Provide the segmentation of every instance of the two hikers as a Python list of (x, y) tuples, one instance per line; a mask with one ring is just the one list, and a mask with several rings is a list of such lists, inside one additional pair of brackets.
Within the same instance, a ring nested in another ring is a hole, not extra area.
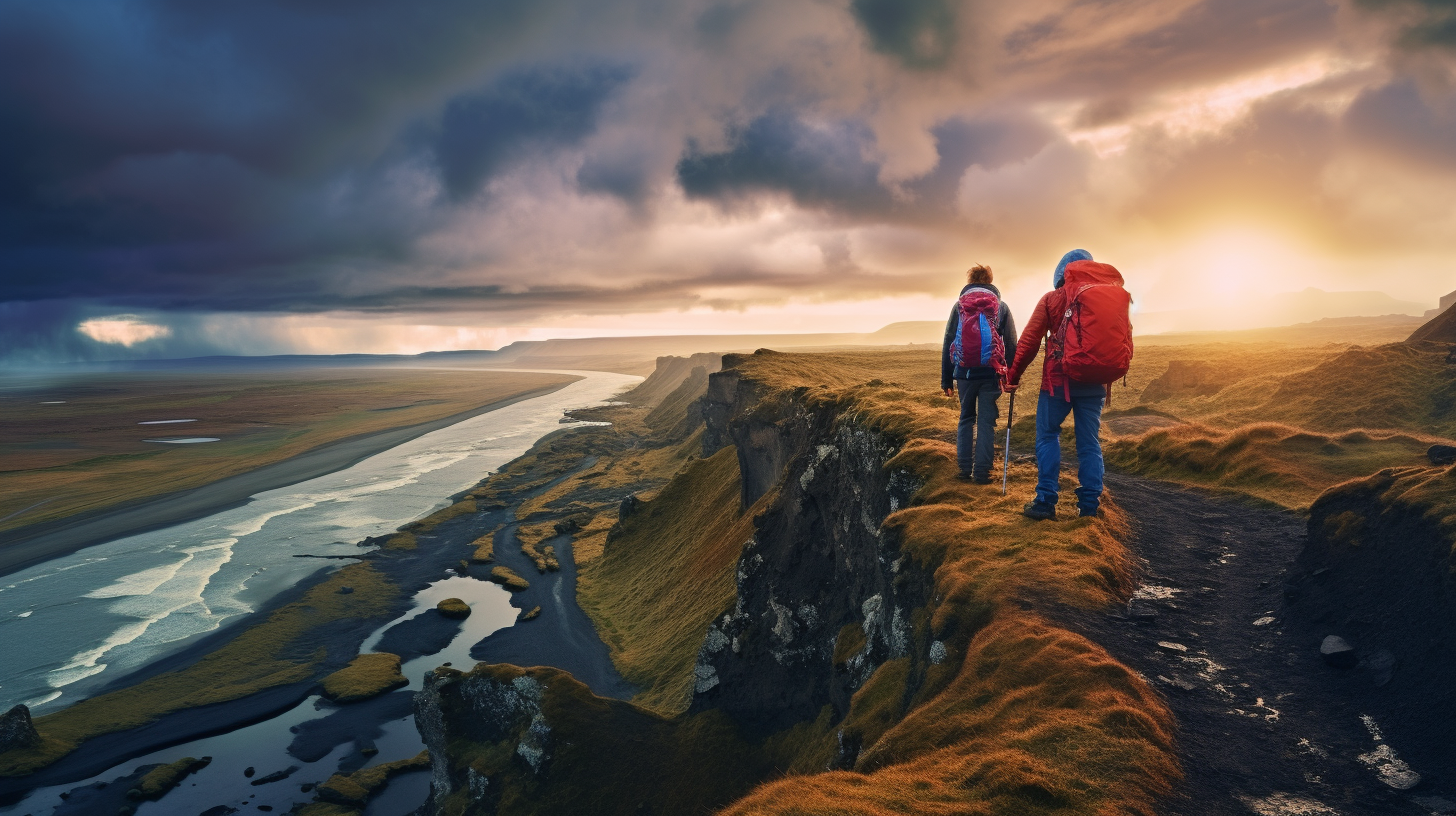
[(959, 395), (960, 411), (956, 440), (959, 478), (989, 485), (993, 454), (994, 428), (998, 413), (997, 402), (1002, 392), (1001, 380), (1006, 370), (1006, 349), (1017, 346), (1016, 327), (1009, 309), (1001, 300), (999, 290), (992, 284), (993, 274), (989, 267), (977, 265), (967, 272), (967, 282), (951, 311), (943, 339), (941, 389), (948, 398)]
[[(1103, 491), (1104, 465), (1099, 436), (1102, 410), (1111, 383), (1125, 375), (1132, 357), (1130, 301), (1119, 272), (1110, 265), (1095, 262), (1088, 251), (1080, 249), (1065, 253), (1053, 272), (1053, 289), (1040, 299), (1018, 342), (1013, 333), (1005, 337), (1006, 348), (1017, 348), (1009, 366), (1002, 355), (990, 354), (985, 359), (1002, 375), (989, 402), (991, 417), (976, 429), (985, 451), (983, 466), (979, 444), (973, 461), (975, 481), (989, 469), (996, 396), (1016, 392), (1022, 375), (1036, 357), (1045, 339), (1047, 347), (1036, 417), (1037, 490), (1034, 500), (1022, 510), (1027, 517), (1040, 520), (1055, 518), (1060, 489), (1060, 430), (1068, 414), (1072, 414), (1079, 466), (1076, 494), (1079, 516), (1096, 516)], [(942, 385), (946, 388), (947, 355), (967, 356), (963, 341), (967, 326), (980, 322), (967, 314), (968, 284), (952, 316), (961, 334), (952, 340), (949, 325), (942, 364)], [(958, 459), (963, 478), (966, 470), (967, 407), (964, 390), (958, 437)]]

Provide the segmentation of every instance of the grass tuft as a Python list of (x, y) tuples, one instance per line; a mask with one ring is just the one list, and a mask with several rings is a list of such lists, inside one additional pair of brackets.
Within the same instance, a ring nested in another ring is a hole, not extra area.
[(443, 615), (448, 618), (459, 619), (463, 619), (467, 617), (471, 614), (471, 607), (461, 599), (457, 598), (450, 598), (440, 601), (435, 608)]
[(339, 703), (357, 702), (375, 697), (406, 685), (409, 681), (400, 672), (401, 660), (399, 656), (387, 653), (360, 654), (345, 667), (325, 677), (322, 682), (324, 696)]
[(506, 566), (496, 566), (491, 571), (489, 579), (503, 586), (513, 592), (526, 590), (530, 585), (528, 581)]
[(128, 798), (134, 800), (158, 800), (175, 787), (187, 776), (209, 765), (212, 757), (195, 758), (186, 757), (172, 763), (160, 766), (150, 771), (141, 778), (136, 787), (127, 792)]

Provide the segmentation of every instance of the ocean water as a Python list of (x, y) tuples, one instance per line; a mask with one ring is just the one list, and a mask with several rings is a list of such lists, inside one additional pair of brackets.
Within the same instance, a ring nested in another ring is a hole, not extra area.
[(362, 538), (388, 533), (447, 504), (447, 499), (525, 452), (537, 439), (560, 427), (565, 410), (602, 404), (642, 378), (601, 372), (572, 372), (586, 377), (554, 393), (498, 409), (417, 438), (337, 472), (288, 487), (256, 494), (244, 505), (199, 520), (98, 545), (0, 579), (0, 711), (24, 702), (39, 715), (83, 699), (98, 688), (260, 607), (277, 594), (319, 570), (337, 568), (344, 561), (293, 557), (297, 555), (354, 555)]

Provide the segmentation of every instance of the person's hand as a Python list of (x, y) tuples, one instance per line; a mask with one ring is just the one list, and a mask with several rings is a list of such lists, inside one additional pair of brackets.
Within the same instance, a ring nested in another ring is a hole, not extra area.
[(953, 388), (946, 387), (942, 389), (945, 396), (949, 398), (954, 398), (955, 394)]
[(1007, 379), (1003, 379), (1001, 385), (1003, 393), (1012, 393), (1016, 391), (1018, 387), (1018, 383), (1011, 381)]

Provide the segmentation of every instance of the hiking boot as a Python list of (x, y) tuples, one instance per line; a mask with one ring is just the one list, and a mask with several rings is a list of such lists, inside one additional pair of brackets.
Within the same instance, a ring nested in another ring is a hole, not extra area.
[(1079, 507), (1079, 517), (1096, 517), (1098, 514), (1098, 508)]
[(972, 477), (973, 482), (978, 485), (987, 485), (992, 483), (992, 478), (988, 475), (977, 475)]
[(1023, 513), (1026, 517), (1036, 520), (1056, 520), (1056, 511), (1055, 506), (1049, 503), (1038, 501), (1034, 501), (1024, 506)]
[(962, 471), (957, 474), (957, 479), (963, 481), (970, 481), (973, 479), (973, 475), (969, 472)]

